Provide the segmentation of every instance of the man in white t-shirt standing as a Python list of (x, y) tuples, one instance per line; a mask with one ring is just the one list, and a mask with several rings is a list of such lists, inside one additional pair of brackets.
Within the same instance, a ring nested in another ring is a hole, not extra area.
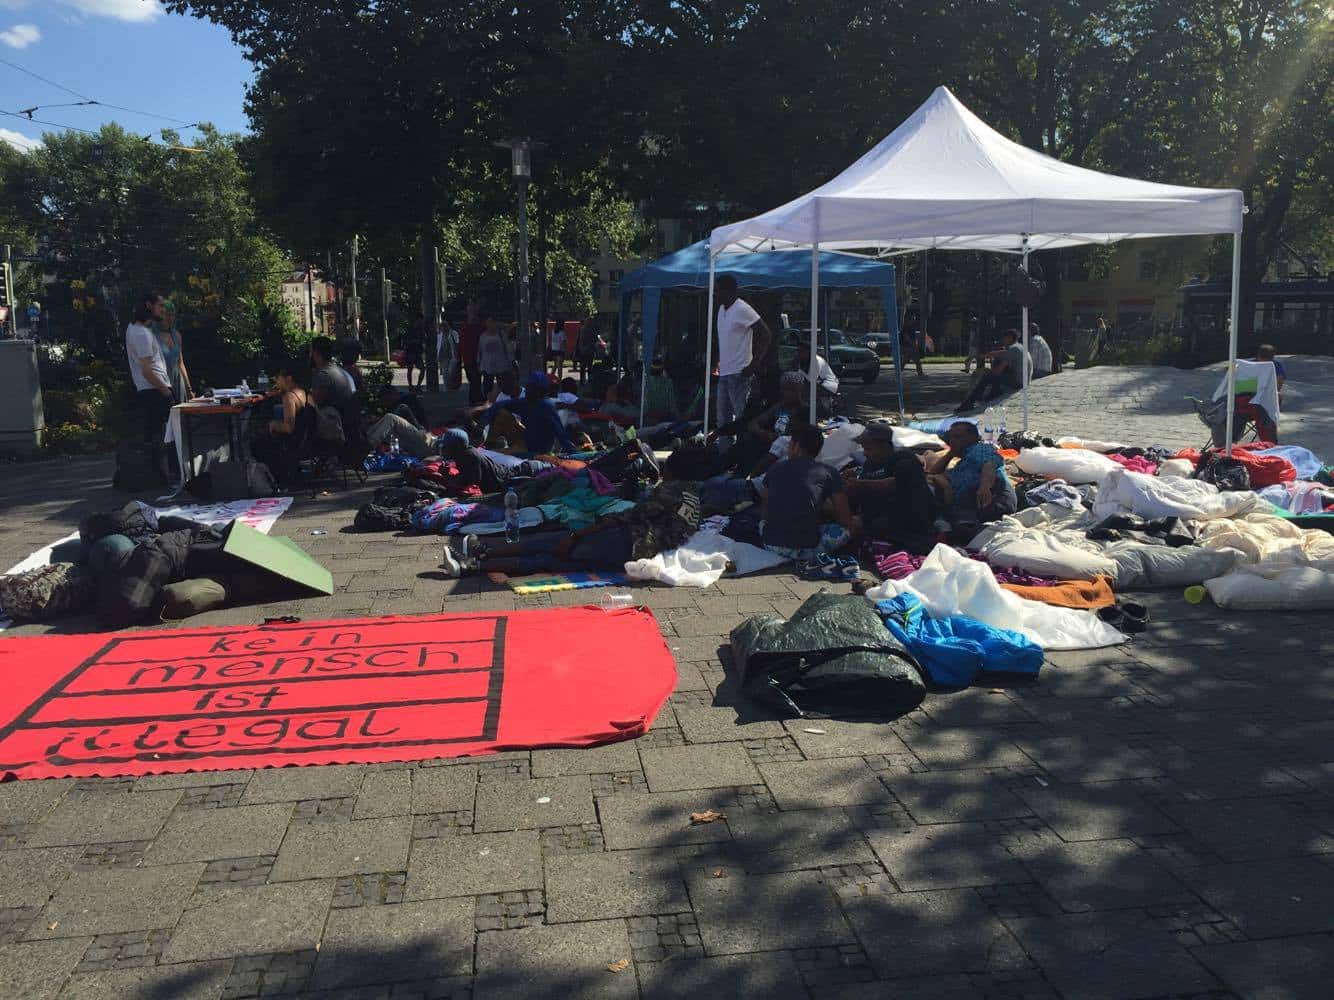
[(718, 426), (724, 426), (742, 418), (751, 392), (753, 374), (766, 359), (773, 340), (771, 332), (755, 309), (739, 297), (736, 279), (729, 274), (716, 277), (714, 285), (715, 297), (719, 304), (716, 320), (718, 389)]
[(131, 377), (144, 415), (144, 441), (157, 445), (163, 442), (165, 428), (174, 400), (174, 396), (162, 348), (154, 329), (163, 316), (165, 300), (157, 293), (146, 293), (135, 307), (125, 334), (126, 349)]

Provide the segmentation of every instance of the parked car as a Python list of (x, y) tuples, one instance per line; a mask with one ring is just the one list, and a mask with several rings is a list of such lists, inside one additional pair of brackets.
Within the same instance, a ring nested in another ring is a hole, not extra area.
[(871, 332), (862, 336), (861, 340), (864, 346), (876, 352), (879, 357), (892, 357), (893, 351), (894, 336), (887, 332)]
[[(841, 330), (831, 328), (829, 332), (829, 354), (826, 358), (838, 379), (859, 378), (866, 384), (871, 384), (879, 377), (880, 359), (875, 351), (857, 344)], [(798, 328), (786, 328), (779, 336), (778, 359), (781, 370), (795, 369), (799, 343), (809, 343), (809, 331)], [(820, 333), (820, 347), (823, 354), (824, 336)]]

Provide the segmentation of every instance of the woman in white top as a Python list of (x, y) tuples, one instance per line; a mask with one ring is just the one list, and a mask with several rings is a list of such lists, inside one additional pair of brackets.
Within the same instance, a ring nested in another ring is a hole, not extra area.
[(512, 369), (513, 361), (509, 343), (492, 317), (487, 317), (484, 322), (484, 329), (478, 342), (478, 359), (482, 377), (482, 391), (484, 395), (489, 394), (496, 378), (501, 374)]
[(131, 376), (144, 417), (144, 442), (161, 445), (174, 396), (169, 373), (155, 328), (161, 322), (164, 304), (162, 297), (154, 293), (148, 293), (135, 305), (132, 321), (127, 328), (125, 337), (127, 356)]

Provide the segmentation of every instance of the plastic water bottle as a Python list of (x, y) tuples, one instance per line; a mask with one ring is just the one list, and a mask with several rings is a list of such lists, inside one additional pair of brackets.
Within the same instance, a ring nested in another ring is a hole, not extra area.
[(389, 442), (390, 454), (395, 457), (398, 457), (401, 453), (400, 441), (397, 435), (392, 435)]
[(1003, 442), (1007, 433), (1006, 420), (1006, 411), (1004, 407), (1001, 407), (998, 412), (996, 420), (996, 426), (997, 440)]
[(520, 537), (519, 514), (519, 501), (515, 488), (511, 487), (506, 490), (504, 501), (504, 524), (506, 541), (510, 543), (516, 543)]
[(995, 432), (990, 411), (986, 411), (983, 416), (982, 435), (984, 441), (988, 443), (995, 444)]
[(270, 382), (269, 378), (265, 370), (261, 370), (258, 376), (257, 382), (259, 391), (262, 394), (267, 394), (269, 388)]
[(250, 389), (247, 378), (242, 378), (239, 388), (247, 395), (250, 393)]

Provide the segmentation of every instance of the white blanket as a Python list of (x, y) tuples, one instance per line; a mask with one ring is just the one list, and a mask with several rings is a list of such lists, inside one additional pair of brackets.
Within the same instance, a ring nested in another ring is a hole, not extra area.
[(700, 531), (690, 537), (678, 548), (657, 554), (651, 558), (627, 562), (623, 568), (629, 579), (655, 581), (674, 586), (709, 587), (727, 572), (729, 565), (734, 566), (734, 575), (744, 575), (782, 564), (784, 558), (761, 548), (731, 539), (719, 533)]
[[(1252, 396), (1252, 403), (1266, 412), (1275, 424), (1280, 420), (1280, 398), (1277, 383), (1277, 372), (1273, 361), (1262, 362), (1246, 360), (1237, 360), (1235, 378), (1236, 382), (1255, 380), (1256, 389)], [(1227, 374), (1226, 369), (1213, 395), (1213, 400), (1218, 400), (1227, 394)]]
[(915, 594), (933, 617), (963, 615), (996, 627), (1018, 631), (1048, 650), (1066, 650), (1104, 647), (1122, 643), (1126, 639), (1119, 631), (1102, 621), (1092, 612), (1060, 608), (1024, 599), (1000, 587), (991, 571), (986, 565), (961, 555), (945, 545), (937, 545), (927, 557), (920, 569), (900, 581), (888, 581), (867, 591), (866, 597), (873, 602), (894, 597), (906, 591)]
[(1118, 466), (1100, 485), (1093, 507), (1093, 516), (1099, 520), (1120, 513), (1132, 513), (1148, 519), (1173, 516), (1189, 520), (1208, 520), (1239, 515), (1268, 508), (1264, 502), (1251, 492), (1221, 492), (1211, 484), (1196, 480), (1169, 477), (1165, 479), (1134, 472)]
[(1014, 463), (1022, 472), (1054, 478), (1059, 478), (1073, 484), (1100, 483), (1113, 471), (1123, 468), (1115, 462), (1091, 450), (1041, 447), (1021, 450)]
[(1207, 580), (1204, 585), (1215, 603), (1220, 607), (1236, 610), (1272, 611), (1295, 610), (1334, 610), (1334, 564), (1329, 562), (1324, 569), (1317, 566), (1244, 566), (1219, 578)]
[(1199, 546), (1216, 550), (1229, 549), (1239, 551), (1247, 564), (1270, 568), (1319, 563), (1334, 559), (1334, 536), (1319, 530), (1302, 528), (1291, 521), (1273, 514), (1256, 512), (1237, 518), (1211, 521), (1200, 528)]

